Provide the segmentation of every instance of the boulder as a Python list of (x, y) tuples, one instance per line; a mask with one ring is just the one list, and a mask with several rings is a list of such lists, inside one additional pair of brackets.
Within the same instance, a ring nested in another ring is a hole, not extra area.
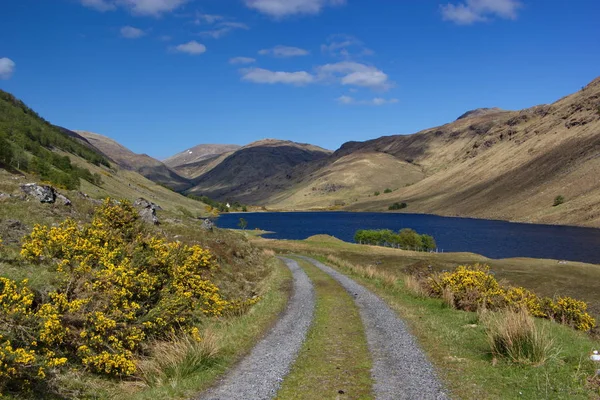
[(56, 201), (57, 201), (61, 204), (67, 206), (71, 206), (72, 204), (71, 200), (67, 198), (67, 197), (59, 193), (56, 193)]
[(56, 193), (55, 189), (51, 186), (47, 185), (39, 185), (35, 183), (31, 183), (29, 184), (25, 184), (20, 186), (21, 190), (26, 194), (35, 198), (42, 203), (54, 203), (56, 200)]
[(215, 225), (210, 219), (206, 218), (205, 220), (204, 218), (201, 224), (201, 229), (205, 230), (206, 231), (212, 231)]
[(139, 215), (142, 221), (155, 225), (159, 225), (159, 220), (156, 214), (156, 210), (163, 209), (154, 203), (150, 202), (143, 198), (139, 198), (133, 203), (134, 207), (139, 208)]
[(143, 208), (139, 210), (139, 215), (142, 220), (143, 221), (150, 224), (157, 225), (159, 224), (159, 220), (154, 209), (150, 207), (146, 207), (148, 208)]
[(151, 208), (155, 210), (163, 210), (161, 209), (163, 208), (158, 205), (143, 198), (139, 198), (132, 204), (136, 207), (141, 208)]

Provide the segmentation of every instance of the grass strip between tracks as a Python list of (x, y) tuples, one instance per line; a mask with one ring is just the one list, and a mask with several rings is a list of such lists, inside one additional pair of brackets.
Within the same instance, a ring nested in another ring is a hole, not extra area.
[(373, 399), (371, 371), (372, 364), (361, 319), (357, 308), (351, 296), (332, 278), (304, 260), (296, 259), (312, 281), (316, 292), (316, 306), (314, 320), (306, 340), (290, 373), (286, 378), (277, 396), (278, 400), (299, 399)]

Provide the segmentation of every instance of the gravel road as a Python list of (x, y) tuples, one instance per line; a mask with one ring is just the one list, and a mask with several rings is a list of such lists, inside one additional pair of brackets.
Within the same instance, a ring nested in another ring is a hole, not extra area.
[(288, 373), (304, 341), (313, 318), (315, 303), (315, 296), (312, 284), (307, 276), (295, 261), (288, 259), (282, 258), (294, 276), (293, 293), (283, 315), (271, 330), (242, 361), (213, 388), (199, 396), (197, 400), (261, 400), (272, 399), (278, 390), (283, 379)]
[(378, 400), (424, 399), (448, 399), (444, 389), (437, 377), (433, 367), (408, 331), (405, 324), (387, 304), (371, 292), (348, 277), (325, 265), (311, 258), (302, 257), (334, 278), (353, 296), (360, 311), (373, 361), (372, 375), (375, 381), (374, 391)]

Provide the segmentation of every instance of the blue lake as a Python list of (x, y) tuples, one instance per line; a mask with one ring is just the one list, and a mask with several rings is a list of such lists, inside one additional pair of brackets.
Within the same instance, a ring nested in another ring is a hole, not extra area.
[(264, 237), (280, 239), (304, 239), (315, 234), (327, 234), (352, 243), (355, 232), (360, 229), (390, 229), (396, 231), (405, 228), (412, 228), (418, 232), (433, 235), (441, 252), (471, 252), (494, 258), (526, 257), (578, 261), (600, 264), (600, 229), (563, 226), (512, 223), (502, 221), (446, 217), (418, 214), (383, 213), (322, 212), (290, 212), (286, 213), (263, 213), (223, 214), (217, 221), (218, 226), (224, 228), (237, 228), (241, 216), (248, 221), (247, 229), (259, 229), (276, 232)]

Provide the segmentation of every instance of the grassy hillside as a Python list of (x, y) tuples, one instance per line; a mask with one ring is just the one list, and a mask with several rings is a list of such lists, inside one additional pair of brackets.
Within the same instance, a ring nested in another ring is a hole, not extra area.
[(221, 200), (235, 200), (247, 203), (254, 201), (263, 194), (265, 181), (268, 187), (268, 179), (274, 176), (278, 173), (299, 165), (317, 161), (328, 156), (330, 152), (316, 146), (286, 141), (266, 139), (245, 146), (231, 154), (207, 172), (195, 179), (195, 185), (185, 193), (204, 195)]
[(393, 191), (419, 181), (425, 176), (419, 167), (384, 153), (371, 153), (351, 154), (341, 157), (311, 173), (306, 177), (300, 175), (300, 179), (292, 179), (297, 175), (292, 172), (287, 176), (293, 176), (291, 181), (284, 176), (280, 176), (281, 184), (292, 186), (287, 190), (268, 199), (267, 205), (289, 210), (300, 209), (317, 209), (348, 206), (353, 203), (365, 201), (383, 194), (387, 189)]
[[(328, 176), (328, 184), (335, 186), (344, 186), (345, 175), (340, 171), (334, 175), (335, 164), (351, 156), (356, 164), (361, 158), (365, 160), (365, 168), (358, 169), (356, 183), (347, 188), (345, 200), (347, 210), (383, 211), (396, 202), (407, 202), (409, 206), (406, 211), (500, 219), (529, 222), (569, 224), (600, 227), (600, 101), (600, 77), (580, 91), (549, 105), (543, 105), (520, 111), (484, 110), (468, 113), (451, 123), (414, 134), (390, 136), (363, 142), (348, 142), (317, 167), (300, 169), (293, 183), (277, 186), (268, 181), (263, 182), (264, 190), (275, 189), (258, 201), (276, 209), (296, 209), (312, 207), (328, 207), (341, 197), (339, 193), (331, 192), (321, 196), (311, 196), (302, 188), (319, 186), (323, 176)], [(367, 167), (374, 154), (385, 154), (388, 158), (397, 160), (398, 167), (389, 162), (386, 174), (379, 174), (372, 170), (377, 164)], [(398, 190), (369, 197), (374, 178), (380, 192), (387, 187)], [(567, 202), (553, 208), (555, 196), (563, 195)], [(420, 171), (422, 179), (415, 179), (414, 171)], [(405, 168), (408, 163), (414, 168)]]
[[(77, 189), (80, 184), (80, 178), (96, 184), (100, 181), (100, 177), (92, 173), (84, 166), (78, 167), (72, 164), (69, 156), (79, 156), (91, 165), (111, 166), (104, 156), (66, 134), (60, 129), (50, 124), (19, 100), (10, 94), (0, 90), (0, 167), (33, 173), (45, 180), (69, 189)], [(61, 155), (57, 151), (67, 153)]]
[[(139, 197), (144, 197), (158, 204), (165, 209), (180, 214), (186, 210), (196, 216), (205, 213), (205, 204), (188, 198), (159, 185), (137, 173), (111, 164), (105, 156), (97, 150), (94, 143), (77, 134), (52, 125), (9, 93), (0, 91), (0, 185), (2, 193), (21, 195), (19, 184), (43, 180), (62, 188), (68, 197), (75, 198), (78, 194), (68, 190), (78, 190), (96, 199), (109, 197), (133, 201)], [(117, 148), (124, 149), (123, 147), (113, 142)], [(122, 154), (129, 152), (125, 149)]]
[(181, 192), (190, 186), (190, 182), (159, 161), (145, 154), (137, 154), (128, 149), (115, 141), (105, 136), (94, 133), (83, 131), (76, 131), (97, 149), (123, 168), (139, 172), (142, 175), (153, 181)]

